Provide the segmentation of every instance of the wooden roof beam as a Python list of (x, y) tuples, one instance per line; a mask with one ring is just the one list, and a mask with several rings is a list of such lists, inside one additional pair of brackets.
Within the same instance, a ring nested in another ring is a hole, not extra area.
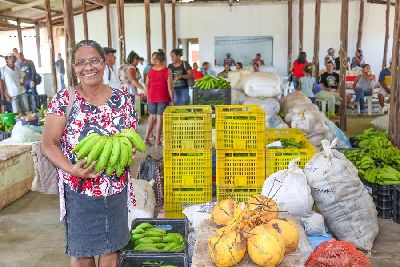
[[(0, 0), (0, 2), (1, 2), (18, 5), (12, 8), (0, 9), (0, 13), (6, 13), (15, 12), (23, 10), (28, 9), (28, 8), (43, 12), (44, 13), (46, 12), (44, 8), (42, 8), (37, 6), (43, 3), (43, 1), (35, 1), (35, 5), (31, 6), (27, 6), (27, 4), (22, 4), (14, 0)], [(53, 11), (52, 13), (55, 15), (58, 15), (63, 13), (61, 12)], [(56, 0), (52, 0), (54, 1)]]
[[(100, 5), (91, 5), (93, 6), (89, 6), (86, 8), (87, 12), (102, 8), (102, 6)], [(73, 16), (81, 14), (83, 12), (83, 8), (82, 7), (78, 7), (73, 10)], [(62, 15), (58, 16), (53, 16), (52, 18), (52, 22), (53, 24), (58, 22), (59, 20), (63, 20), (64, 18), (64, 16)], [(41, 22), (46, 22), (46, 17), (44, 17), (42, 18), (37, 20)]]
[(106, 6), (107, 2), (106, 4), (106, 0), (90, 0), (86, 1), (88, 2), (99, 5), (104, 6)]

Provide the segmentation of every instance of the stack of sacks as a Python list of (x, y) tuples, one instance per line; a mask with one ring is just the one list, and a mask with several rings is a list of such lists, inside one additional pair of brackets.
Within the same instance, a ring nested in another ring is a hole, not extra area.
[[(228, 75), (228, 79), (231, 83), (232, 91), (232, 104), (257, 104), (265, 111), (266, 117), (266, 128), (287, 128), (288, 126), (278, 115), (280, 108), (279, 100), (281, 95), (281, 90), (282, 82), (280, 77), (278, 74), (271, 72), (266, 72), (248, 73), (246, 71), (230, 72)], [(240, 80), (239, 78), (240, 73)]]
[(305, 132), (309, 140), (317, 149), (321, 149), (321, 141), (324, 139), (331, 141), (336, 138), (338, 139), (337, 147), (342, 148), (351, 147), (347, 138), (341, 130), (321, 112), (319, 110), (317, 106), (313, 104), (310, 100), (299, 91), (288, 95), (283, 100), (283, 109), (285, 116), (285, 121), (293, 128), (298, 128)]

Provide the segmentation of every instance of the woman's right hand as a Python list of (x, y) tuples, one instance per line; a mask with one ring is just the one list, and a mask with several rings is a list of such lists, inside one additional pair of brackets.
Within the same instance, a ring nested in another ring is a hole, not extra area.
[(93, 170), (96, 164), (96, 161), (93, 162), (89, 167), (85, 169), (84, 166), (84, 165), (86, 162), (85, 158), (84, 160), (80, 160), (77, 164), (73, 165), (73, 166), (70, 172), (71, 175), (77, 177), (84, 179), (97, 179), (101, 175), (104, 170), (102, 170), (98, 173), (93, 173)]

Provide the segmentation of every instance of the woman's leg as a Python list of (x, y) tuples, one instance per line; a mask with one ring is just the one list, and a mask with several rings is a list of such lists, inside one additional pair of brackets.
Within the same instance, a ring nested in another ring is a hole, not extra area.
[(96, 267), (95, 261), (94, 257), (71, 257), (71, 267)]
[(162, 144), (161, 141), (162, 125), (163, 127), (162, 122), (162, 115), (156, 115), (156, 145), (160, 145)]
[(153, 114), (149, 114), (148, 123), (147, 122), (146, 132), (144, 140), (145, 144), (150, 144), (149, 138), (152, 133), (155, 121), (155, 115)]
[(364, 104), (365, 90), (363, 89), (361, 89), (359, 102), (360, 108), (360, 113), (363, 113), (364, 112), (364, 108), (365, 108)]
[(360, 111), (362, 112), (361, 100), (362, 102), (363, 100), (363, 95), (362, 97), (363, 91), (363, 89), (356, 89), (355, 92), (356, 97), (354, 103), (355, 103), (360, 106)]
[(114, 253), (100, 255), (99, 258), (99, 262), (98, 266), (101, 267), (117, 267), (118, 257), (118, 253), (116, 252), (112, 252)]

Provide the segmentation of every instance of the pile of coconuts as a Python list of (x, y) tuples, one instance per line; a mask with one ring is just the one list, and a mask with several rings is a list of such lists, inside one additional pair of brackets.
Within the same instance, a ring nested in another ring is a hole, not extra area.
[(297, 249), (299, 242), (299, 232), (294, 221), (284, 218), (278, 218), (279, 214), (278, 206), (275, 201), (270, 198), (260, 195), (254, 195), (249, 197), (247, 202), (238, 202), (233, 199), (226, 199), (219, 202), (214, 206), (212, 213), (212, 218), (215, 224), (219, 227), (208, 241), (208, 250), (212, 260), (217, 267), (229, 267), (238, 264), (244, 257), (247, 251), (252, 261), (260, 266), (273, 267), (278, 265), (283, 261), (285, 254)]

